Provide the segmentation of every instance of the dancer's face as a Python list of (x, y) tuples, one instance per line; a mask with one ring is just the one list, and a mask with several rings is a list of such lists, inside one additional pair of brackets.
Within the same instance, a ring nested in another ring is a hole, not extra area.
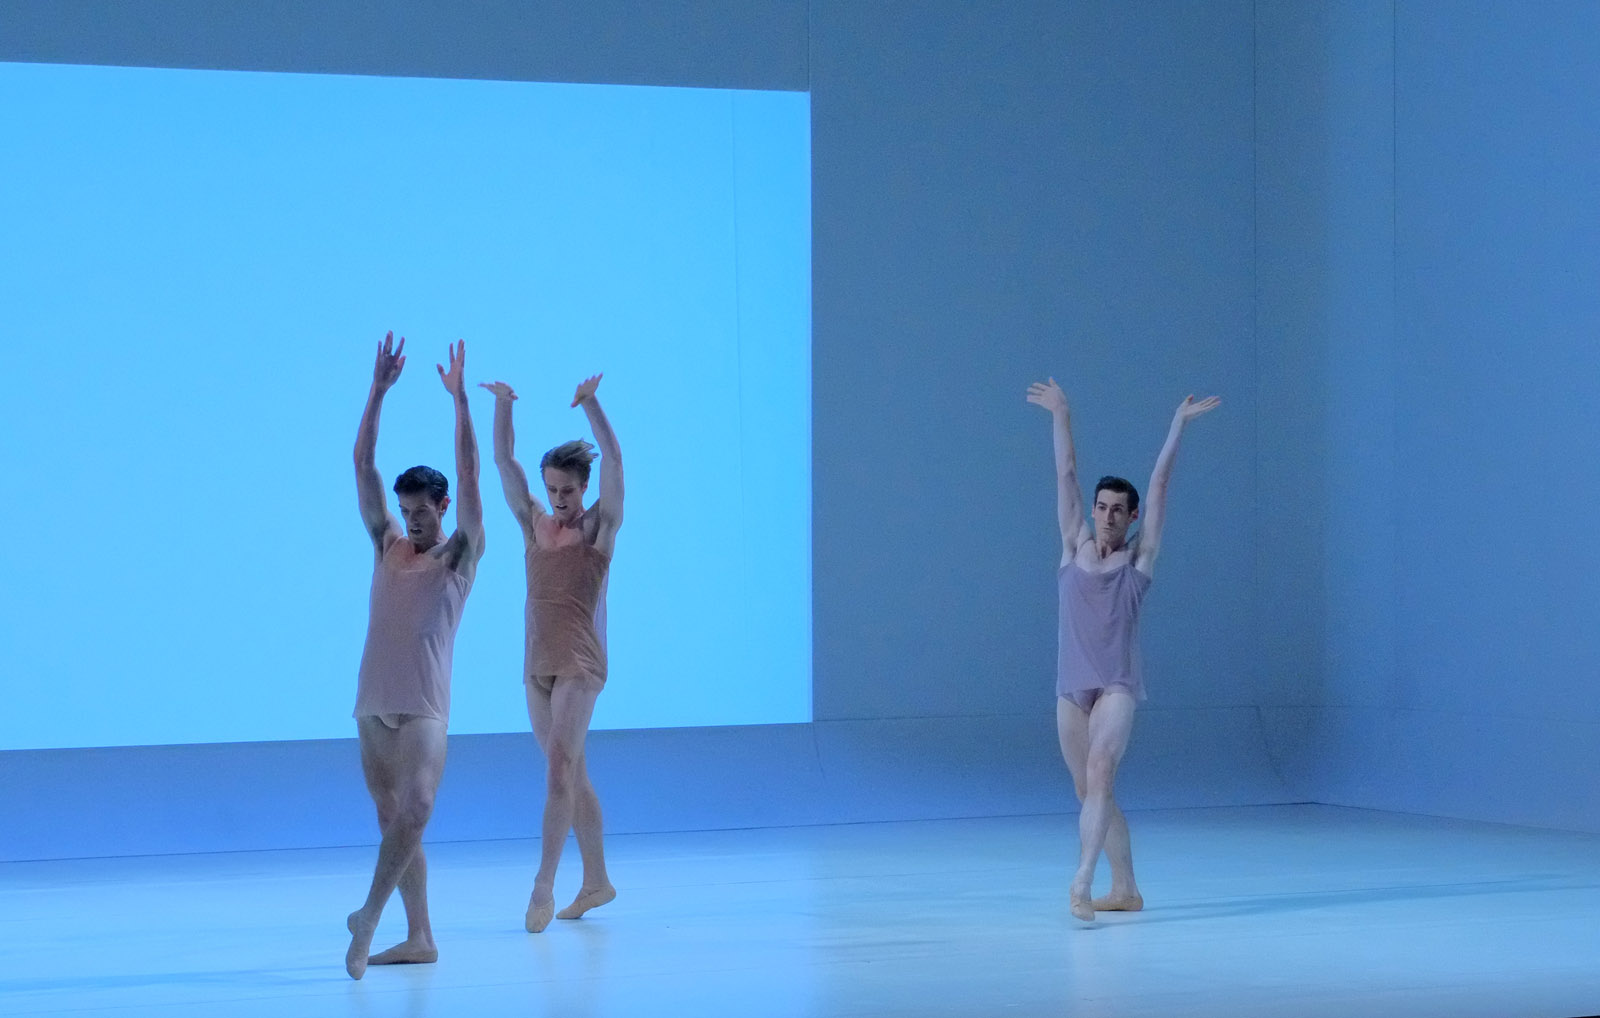
[(562, 523), (570, 524), (583, 512), (583, 499), (587, 485), (582, 483), (571, 473), (552, 467), (546, 467), (543, 472), (548, 500), (552, 514)]
[(406, 536), (419, 551), (434, 547), (442, 538), (442, 525), (444, 513), (450, 503), (448, 495), (438, 504), (425, 492), (398, 495), (402, 520), (406, 529)]
[(1127, 493), (1102, 490), (1096, 494), (1093, 511), (1096, 540), (1114, 550), (1122, 546), (1132, 522), (1138, 518), (1138, 512), (1129, 510)]

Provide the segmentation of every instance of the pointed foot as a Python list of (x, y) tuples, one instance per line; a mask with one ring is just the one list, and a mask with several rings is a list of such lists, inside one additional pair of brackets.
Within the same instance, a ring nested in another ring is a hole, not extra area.
[(617, 898), (615, 888), (608, 883), (601, 887), (594, 889), (582, 889), (572, 903), (557, 914), (556, 918), (564, 920), (572, 920), (580, 918), (588, 911), (606, 904)]

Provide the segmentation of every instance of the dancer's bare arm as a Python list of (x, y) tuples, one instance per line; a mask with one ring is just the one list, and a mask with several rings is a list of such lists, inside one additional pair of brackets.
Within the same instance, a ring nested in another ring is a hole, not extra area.
[(1064, 393), (1051, 377), (1047, 382), (1030, 384), (1026, 400), (1050, 411), (1053, 421), (1053, 437), (1058, 493), (1058, 519), (1063, 545), (1063, 566), (1073, 560), (1080, 546), (1093, 535), (1086, 519), (1076, 469), (1075, 452), (1071, 434), (1070, 409)]
[(451, 566), (471, 580), (485, 547), (480, 482), (479, 452), (465, 390), (464, 373), (464, 340), (449, 349), (449, 369), (436, 364), (441, 379), (454, 404), (457, 484), (456, 513), (458, 527), (446, 544), (445, 554)]
[(364, 524), (380, 557), (391, 540), (397, 539), (402, 532), (399, 522), (389, 511), (382, 478), (375, 464), (375, 454), (382, 399), (399, 377), (405, 361), (403, 353), (404, 336), (396, 347), (391, 331), (378, 346), (372, 384), (358, 431), (354, 452), (354, 460), (360, 513)]
[(534, 522), (547, 511), (542, 503), (532, 495), (525, 471), (514, 456), (514, 434), (512, 405), (518, 397), (508, 384), (498, 381), (481, 385), (495, 396), (495, 412), (493, 430), (494, 459), (500, 476), (504, 497), (513, 515), (524, 529), (527, 539), (531, 541), (535, 532)]
[(589, 377), (577, 387), (572, 406), (582, 406), (587, 416), (601, 454), (599, 483), (600, 489), (593, 508), (600, 522), (595, 544), (609, 556), (613, 551), (616, 534), (623, 521), (624, 497), (623, 465), (619, 446), (614, 432), (596, 394), (603, 375)]
[(1179, 407), (1175, 413), (1164, 445), (1159, 455), (1147, 489), (1146, 502), (1135, 567), (1147, 575), (1152, 575), (1155, 561), (1160, 549), (1166, 513), (1168, 490), (1182, 433), (1188, 422), (1220, 406), (1220, 398), (1212, 397), (1196, 402), (1191, 395)]

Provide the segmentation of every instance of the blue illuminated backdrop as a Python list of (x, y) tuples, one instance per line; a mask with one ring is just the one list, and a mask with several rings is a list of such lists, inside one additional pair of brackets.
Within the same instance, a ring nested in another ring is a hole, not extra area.
[[(0, 319), (21, 357), (0, 412), (0, 454), (28, 489), (27, 547), (52, 563), (43, 571), (12, 560), (7, 586), (27, 585), (0, 621), (13, 708), (0, 716), (0, 749), (349, 737), (372, 554), (358, 518), (350, 456), (376, 343), (388, 328), (407, 337), (408, 368), (385, 405), (378, 454), (386, 484), (413, 463), (437, 465), (454, 481), (451, 404), (433, 368), (452, 339), (465, 338), (470, 381), (503, 379), (517, 388), (519, 456), (532, 472), (544, 448), (588, 432), (569, 396), (582, 376), (606, 372), (600, 393), (625, 451), (629, 506), (609, 589), (610, 683), (594, 718), (598, 729), (809, 721), (811, 717), (810, 232), (809, 97), (805, 93), (0, 64), (0, 218), (18, 258), (0, 281)], [(490, 448), (492, 398), (474, 389), (489, 543), (456, 645), (452, 732), (523, 731), (521, 537), (502, 500)]]

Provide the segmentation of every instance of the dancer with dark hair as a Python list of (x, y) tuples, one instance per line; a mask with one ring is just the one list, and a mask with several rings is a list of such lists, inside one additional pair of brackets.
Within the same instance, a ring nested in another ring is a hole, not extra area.
[[(606, 653), (596, 616), (603, 608), (606, 581), (623, 515), (623, 469), (617, 440), (595, 394), (602, 376), (596, 375), (579, 384), (571, 406), (584, 408), (600, 450), (600, 491), (588, 510), (583, 505), (595, 454), (589, 442), (572, 441), (549, 450), (541, 460), (541, 477), (550, 510), (531, 494), (525, 472), (515, 458), (512, 407), (517, 395), (502, 381), (482, 386), (495, 394), (494, 449), (505, 497), (523, 532), (528, 585), (524, 679), (530, 722), (546, 761), (547, 794), (542, 826), (541, 861), (525, 916), (525, 929), (541, 933), (553, 918), (574, 919), (616, 897), (605, 866), (600, 805), (586, 769), (585, 741), (596, 700), (608, 677)], [(554, 878), (569, 829), (576, 833), (583, 866), (583, 883), (574, 901), (557, 915), (554, 905)]]
[[(445, 540), (442, 518), (451, 503), (447, 479), (436, 469), (420, 465), (404, 472), (394, 483), (402, 520), (388, 512), (375, 454), (382, 399), (399, 377), (404, 364), (404, 337), (395, 347), (391, 331), (378, 349), (373, 380), (354, 451), (360, 512), (375, 551), (368, 632), (359, 674), (355, 715), (365, 779), (377, 809), (382, 838), (367, 901), (346, 920), (352, 939), (345, 958), (348, 975), (359, 980), (369, 964), (430, 963), (438, 960), (426, 904), (426, 861), (421, 843), (445, 762), (453, 641), (485, 544), (478, 479), (478, 451), (464, 388), (464, 341), (449, 350), (449, 370), (436, 366), (455, 409), (455, 447), (458, 487), (457, 530)], [(372, 937), (389, 896), (398, 886), (407, 916), (408, 936), (402, 943), (369, 958)]]
[[(1178, 408), (1150, 479), (1148, 509), (1141, 531), (1129, 541), (1129, 529), (1140, 516), (1139, 493), (1123, 478), (1107, 476), (1096, 483), (1091, 524), (1084, 518), (1066, 397), (1054, 379), (1029, 386), (1027, 401), (1051, 411), (1058, 490), (1058, 519), (1064, 548), (1058, 573), (1059, 639), (1056, 693), (1058, 738), (1080, 802), (1080, 861), (1069, 889), (1069, 909), (1078, 920), (1093, 921), (1096, 911), (1138, 911), (1144, 904), (1133, 874), (1131, 847), (1126, 820), (1113, 795), (1114, 777), (1129, 741), (1136, 702), (1145, 698), (1138, 640), (1138, 617), (1161, 545), (1169, 484), (1182, 431), (1190, 421), (1220, 405), (1216, 396), (1197, 402), (1190, 396)], [(1096, 863), (1103, 849), (1111, 866), (1112, 882), (1108, 895), (1094, 900), (1091, 891)]]

